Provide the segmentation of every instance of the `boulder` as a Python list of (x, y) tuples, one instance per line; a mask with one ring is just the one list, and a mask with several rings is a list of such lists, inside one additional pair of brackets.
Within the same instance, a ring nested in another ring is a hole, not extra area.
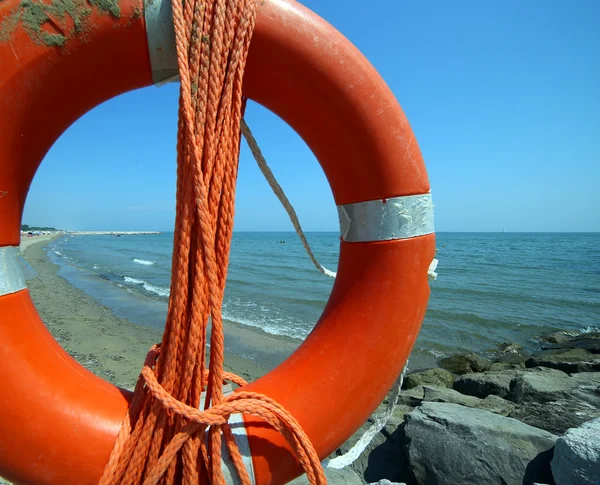
[(507, 396), (509, 400), (520, 404), (526, 402), (548, 402), (568, 398), (571, 392), (576, 386), (575, 382), (565, 373), (559, 375), (541, 372), (523, 372), (512, 381), (510, 387), (510, 392)]
[(466, 373), (483, 372), (489, 369), (491, 362), (486, 359), (481, 357), (474, 353), (467, 354), (456, 355), (439, 360), (439, 364), (442, 368), (455, 374), (461, 375)]
[[(362, 485), (363, 481), (359, 475), (353, 470), (349, 468), (345, 468), (340, 470), (325, 467), (324, 469), (328, 484), (333, 485)], [(306, 474), (304, 474), (288, 483), (291, 485), (310, 485)]]
[(495, 362), (491, 364), (489, 371), (494, 372), (498, 372), (508, 370), (522, 370), (526, 368), (524, 362), (516, 362), (512, 363), (506, 362)]
[(424, 392), (423, 401), (430, 402), (441, 402), (458, 404), (469, 407), (477, 407), (481, 401), (479, 398), (467, 395), (464, 395), (454, 390), (450, 389), (427, 385), (422, 386)]
[(372, 482), (367, 485), (406, 485), (406, 484), (398, 482), (392, 482), (386, 479), (383, 479), (376, 482)]
[(579, 335), (573, 338), (558, 342), (555, 342), (551, 344), (543, 345), (542, 348), (547, 349), (581, 349), (586, 350), (593, 354), (600, 354), (600, 332), (595, 332), (593, 333), (587, 333)]
[(520, 364), (525, 362), (527, 358), (520, 354), (507, 353), (505, 354), (501, 354), (496, 357), (494, 361), (498, 363), (515, 364)]
[(563, 399), (544, 403), (530, 402), (524, 403), (514, 409), (509, 416), (530, 425), (550, 432), (556, 434), (561, 435), (571, 428), (579, 426), (585, 422), (600, 417), (600, 409), (588, 403), (580, 401), (576, 399)]
[(600, 419), (595, 419), (584, 424), (577, 428), (570, 429), (557, 441), (553, 460), (551, 466), (556, 485), (600, 485)]
[(552, 344), (555, 344), (567, 342), (573, 337), (577, 335), (573, 332), (559, 331), (558, 332), (554, 332), (543, 336), (539, 338), (540, 341)]
[(523, 350), (525, 348), (521, 345), (517, 343), (513, 342), (505, 342), (498, 345), (498, 350), (502, 353), (516, 354), (520, 354)]
[(600, 373), (596, 372), (583, 372), (572, 375), (572, 379), (576, 382), (578, 386), (586, 386), (592, 388), (597, 388), (600, 384)]
[(500, 397), (492, 394), (489, 394), (485, 399), (481, 400), (479, 404), (474, 407), (505, 416), (509, 416), (515, 408), (515, 404)]
[(419, 371), (410, 374), (404, 379), (403, 388), (407, 389), (411, 389), (420, 385), (427, 384), (438, 386), (451, 388), (454, 382), (454, 376), (446, 370), (439, 368), (430, 369)]
[(539, 372), (522, 372), (511, 382), (510, 391), (507, 398), (513, 402), (521, 404), (525, 402), (537, 402), (541, 403), (562, 400), (569, 400), (572, 396), (595, 406), (600, 406), (600, 393), (597, 392), (600, 385), (600, 373), (586, 373), (576, 374), (572, 377), (558, 370), (540, 368)]
[(406, 406), (415, 407), (420, 405), (423, 399), (424, 395), (424, 391), (423, 386), (418, 386), (413, 388), (405, 390), (401, 390), (398, 399), (398, 403)]
[(507, 396), (510, 390), (510, 382), (518, 375), (518, 371), (502, 371), (500, 372), (476, 373), (464, 375), (457, 378), (454, 384), (454, 389), (463, 394), (484, 398), (491, 394), (497, 395), (501, 397)]
[[(365, 450), (349, 465), (345, 468), (352, 470), (360, 476), (362, 477), (363, 474), (368, 465), (369, 455), (372, 451), (386, 441), (386, 436), (381, 433), (377, 433), (372, 440), (367, 446)], [(368, 429), (373, 425), (374, 421), (371, 417), (345, 442), (329, 457), (332, 458), (348, 453)]]
[(545, 351), (536, 356), (528, 358), (525, 363), (527, 368), (540, 366), (557, 369), (568, 373), (600, 371), (600, 358), (586, 350), (581, 348), (573, 348), (575, 349), (552, 351)]
[(419, 485), (482, 485), (519, 485), (536, 482), (551, 483), (550, 464), (553, 448), (557, 436), (542, 430), (529, 426), (514, 419), (501, 416), (484, 410), (467, 408), (456, 404), (440, 403), (425, 403), (417, 409), (407, 415), (405, 426), (406, 442), (405, 446), (411, 472)]
[(398, 403), (394, 409), (392, 416), (389, 419), (384, 428), (381, 432), (387, 439), (394, 434), (399, 426), (403, 426), (405, 415), (411, 412), (414, 407), (409, 406)]
[[(358, 476), (363, 477), (368, 481), (375, 481), (386, 478), (408, 482), (410, 478), (402, 450), (403, 446), (403, 426), (405, 414), (409, 413), (414, 408), (399, 404), (395, 407), (392, 415), (381, 432), (377, 434), (362, 453), (350, 464), (346, 468), (354, 471)], [(372, 425), (374, 421), (373, 416), (359, 428), (360, 429), (329, 457), (334, 458), (348, 452)], [(385, 411), (385, 406), (379, 406), (377, 413)]]

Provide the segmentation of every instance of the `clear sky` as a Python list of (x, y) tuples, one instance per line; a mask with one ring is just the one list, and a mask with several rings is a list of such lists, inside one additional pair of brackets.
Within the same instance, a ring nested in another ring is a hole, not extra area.
[[(600, 0), (512, 0), (498, 1), (420, 2), (400, 0), (306, 0), (302, 1), (341, 31), (369, 58), (396, 95), (414, 130), (428, 167), (436, 211), (437, 231), (592, 231), (600, 231)], [(147, 88), (111, 100), (81, 118), (57, 141), (40, 167), (29, 194), (23, 222), (32, 225), (51, 225), (65, 229), (172, 230), (174, 218), (175, 174), (175, 144), (178, 85)], [(248, 105), (247, 118), (271, 166), (295, 206), (305, 230), (337, 231), (337, 216), (331, 193), (320, 167), (300, 138), (278, 118), (255, 104)], [(269, 189), (245, 145), (242, 150), (236, 216), (236, 230), (293, 230), (287, 216)]]

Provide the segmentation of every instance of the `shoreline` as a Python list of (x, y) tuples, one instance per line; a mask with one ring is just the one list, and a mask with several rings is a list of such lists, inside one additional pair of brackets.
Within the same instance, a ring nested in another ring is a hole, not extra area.
[[(21, 239), (21, 254), (37, 275), (27, 279), (27, 285), (39, 315), (54, 337), (69, 354), (90, 371), (116, 385), (131, 390), (134, 386), (149, 348), (162, 340), (163, 328), (149, 322), (145, 323), (144, 309), (155, 301), (139, 300), (139, 313), (123, 315), (103, 293), (109, 283), (99, 280), (94, 283), (98, 286), (94, 291), (70, 275), (74, 272), (86, 272), (67, 265), (57, 264), (47, 252), (48, 244), (64, 236), (55, 234)], [(225, 343), (225, 369), (239, 375), (249, 381), (255, 380), (280, 364), (300, 346), (303, 341), (283, 335), (274, 335), (258, 327), (249, 326), (225, 319), (224, 323)], [(436, 366), (438, 358), (426, 352), (415, 348), (409, 359), (409, 370), (413, 371)], [(69, 314), (65, 309), (71, 309)]]
[[(44, 249), (53, 237), (35, 238), (31, 243), (29, 238), (23, 240), (21, 246), (22, 256), (38, 275), (27, 280), (27, 286), (39, 314), (48, 329), (61, 346), (82, 365), (95, 374), (120, 387), (132, 390), (138, 377), (146, 355), (151, 346), (161, 341), (163, 329), (140, 325), (115, 315), (111, 309), (103, 305), (84, 291), (74, 286), (65, 279), (58, 275), (59, 267), (48, 259)], [(261, 367), (251, 360), (226, 351), (225, 370), (236, 373), (247, 380), (254, 380), (266, 373), (270, 369)], [(230, 339), (237, 339), (252, 343), (256, 339), (247, 339), (247, 335), (239, 335), (236, 328), (226, 330)]]

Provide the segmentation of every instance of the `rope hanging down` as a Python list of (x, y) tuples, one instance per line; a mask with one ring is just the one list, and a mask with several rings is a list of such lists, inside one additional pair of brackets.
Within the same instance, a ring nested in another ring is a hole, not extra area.
[(317, 260), (305, 236), (294, 208), (289, 201), (282, 188), (277, 181), (273, 173), (270, 169), (247, 123), (242, 119), (241, 129), (244, 136), (259, 167), (273, 191), (285, 209), (308, 255), (316, 268), (325, 275), (332, 278), (336, 278), (336, 273), (329, 270), (320, 264)]
[[(242, 391), (224, 397), (222, 387), (226, 380), (242, 386), (246, 384), (241, 378), (223, 371), (224, 338), (221, 311), (233, 225), (234, 198), (239, 156), (241, 115), (243, 110), (242, 79), (256, 14), (255, 0), (173, 0), (173, 15), (181, 83), (177, 151), (177, 201), (171, 291), (165, 330), (161, 344), (153, 347), (148, 354), (129, 409), (100, 482), (101, 485), (197, 484), (202, 475), (215, 484), (225, 484), (221, 466), (221, 443), (223, 439), (243, 485), (251, 483), (227, 421), (232, 413), (256, 414), (284, 435), (312, 484), (325, 484), (326, 480), (316, 452), (297, 421), (278, 404), (266, 396)], [(209, 365), (206, 370), (206, 354), (209, 320), (211, 324)], [(200, 410), (203, 392), (206, 401)]]

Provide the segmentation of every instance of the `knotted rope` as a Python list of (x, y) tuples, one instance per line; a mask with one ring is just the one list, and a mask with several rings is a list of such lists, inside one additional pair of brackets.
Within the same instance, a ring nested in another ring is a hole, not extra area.
[[(166, 326), (161, 344), (153, 347), (147, 356), (130, 405), (101, 480), (100, 485), (171, 485), (176, 483), (196, 485), (203, 476), (216, 485), (226, 483), (221, 468), (221, 442), (224, 441), (242, 483), (249, 484), (250, 480), (228, 422), (229, 415), (236, 413), (252, 414), (261, 417), (284, 436), (313, 485), (326, 483), (318, 456), (298, 422), (281, 406), (266, 396), (241, 390), (225, 397), (221, 386), (228, 381), (244, 386), (244, 380), (223, 370), (224, 352), (223, 322), (221, 312), (233, 226), (234, 199), (239, 155), (241, 118), (245, 101), (242, 96), (242, 79), (256, 14), (255, 0), (173, 0), (173, 16), (181, 81), (177, 149), (177, 199), (171, 289)], [(205, 364), (210, 319), (210, 352), (208, 370)], [(203, 392), (206, 401), (200, 410)]]

